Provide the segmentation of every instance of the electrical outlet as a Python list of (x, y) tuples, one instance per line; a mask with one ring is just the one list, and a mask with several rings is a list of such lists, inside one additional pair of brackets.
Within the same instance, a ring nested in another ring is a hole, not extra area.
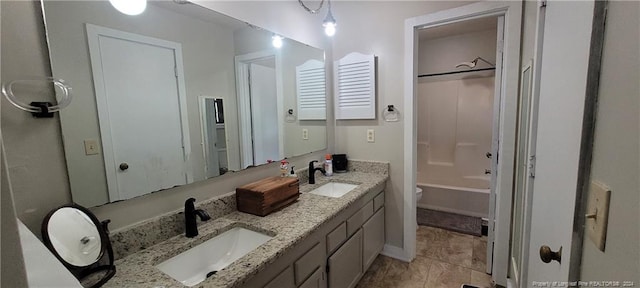
[(375, 134), (374, 129), (367, 129), (367, 142), (372, 143), (376, 142), (375, 141)]
[(302, 129), (302, 136), (303, 140), (308, 140), (309, 138), (309, 136), (308, 129)]
[(88, 155), (95, 155), (99, 154), (99, 149), (97, 140), (93, 139), (86, 139), (88, 140), (84, 140), (85, 154)]

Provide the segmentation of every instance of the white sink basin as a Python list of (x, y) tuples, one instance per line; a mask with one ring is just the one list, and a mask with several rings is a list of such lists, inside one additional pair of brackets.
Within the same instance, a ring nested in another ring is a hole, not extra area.
[(310, 193), (313, 194), (324, 196), (328, 197), (339, 198), (346, 194), (357, 187), (359, 185), (348, 184), (342, 183), (330, 182), (317, 188), (311, 191)]
[(208, 274), (214, 271), (218, 271), (226, 267), (236, 260), (247, 254), (273, 237), (243, 228), (236, 227), (159, 264), (156, 267), (163, 272), (178, 281), (187, 286), (193, 286), (205, 280)]

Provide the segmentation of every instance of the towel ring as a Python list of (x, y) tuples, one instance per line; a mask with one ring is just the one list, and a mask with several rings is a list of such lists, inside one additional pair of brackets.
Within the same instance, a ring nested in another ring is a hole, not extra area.
[[(66, 84), (64, 80), (50, 77), (43, 78), (35, 78), (18, 80), (14, 80), (7, 83), (3, 83), (1, 89), (2, 93), (9, 102), (19, 109), (32, 113), (36, 117), (52, 117), (52, 112), (57, 112), (65, 108), (71, 103), (72, 95), (72, 87)], [(50, 82), (62, 91), (62, 95), (57, 102), (57, 105), (53, 105), (49, 102), (36, 102), (26, 103), (20, 100), (15, 94), (13, 90), (13, 85), (18, 84), (25, 84), (29, 85), (35, 82)]]

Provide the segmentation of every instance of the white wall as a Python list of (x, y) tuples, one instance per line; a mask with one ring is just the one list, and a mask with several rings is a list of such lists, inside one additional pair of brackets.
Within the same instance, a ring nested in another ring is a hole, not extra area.
[(637, 287), (640, 283), (640, 226), (638, 222), (640, 214), (640, 150), (640, 19), (640, 1), (610, 1), (607, 16), (596, 122), (594, 147), (592, 163), (591, 180), (604, 183), (611, 188), (611, 195), (605, 252), (601, 252), (586, 236), (584, 241), (580, 279), (584, 281), (600, 281), (604, 280), (621, 281), (633, 281)]
[[(380, 115), (382, 108), (392, 104), (396, 107), (403, 107), (404, 59), (404, 20), (413, 17), (468, 4), (471, 2), (445, 1), (383, 1), (379, 2), (369, 1), (332, 1), (332, 10), (338, 25), (336, 34), (333, 38), (333, 59), (339, 59), (352, 52), (377, 55), (377, 120), (342, 120), (336, 122), (335, 141), (335, 153), (347, 153), (350, 159), (364, 159), (386, 161), (390, 161), (390, 180), (387, 185), (385, 202), (386, 232), (386, 241), (388, 245), (403, 248), (403, 221), (404, 189), (414, 189), (414, 187), (403, 187), (403, 167), (404, 163), (402, 145), (404, 120), (402, 116), (404, 112), (400, 110), (400, 122), (385, 122)], [(366, 129), (375, 129), (376, 143), (367, 143), (366, 136)]]
[[(35, 119), (29, 114), (12, 107), (3, 97), (2, 104), (2, 130), (9, 168), (9, 174), (13, 187), (17, 215), (36, 235), (40, 235), (40, 224), (46, 213), (59, 206), (70, 202), (70, 193), (58, 117), (51, 119)], [(192, 196), (200, 201), (232, 191), (237, 187), (268, 176), (276, 175), (279, 171), (278, 163), (274, 163), (236, 173), (228, 173), (220, 177), (181, 187), (161, 191), (130, 200), (113, 203), (91, 209), (99, 219), (111, 219), (111, 229), (115, 230), (183, 207), (184, 200)], [(25, 75), (42, 76), (50, 75), (46, 44), (38, 2), (20, 2), (0, 1), (2, 9), (2, 63), (2, 81)], [(322, 19), (309, 15), (299, 7), (298, 2), (206, 2), (209, 7), (222, 7), (225, 14), (278, 31), (283, 30), (282, 35), (309, 43), (314, 46), (328, 49), (321, 29), (314, 30), (309, 27), (319, 27)], [(296, 167), (305, 167), (309, 160), (321, 158), (327, 150), (289, 159)], [(329, 152), (333, 147), (333, 125), (329, 129)], [(281, 17), (280, 12), (285, 13), (288, 17)], [(290, 25), (294, 19), (297, 25)]]
[[(67, 172), (65, 164), (59, 120), (57, 115), (52, 119), (38, 119), (23, 111), (16, 109), (3, 96), (1, 100), (1, 127), (8, 168), (9, 177), (14, 194), (16, 214), (36, 235), (40, 235), (40, 224), (45, 215), (52, 209), (71, 201)], [(2, 29), (0, 36), (2, 58), (1, 69), (2, 82), (18, 79), (25, 76), (50, 76), (48, 53), (44, 35), (44, 29), (38, 2), (26, 1), (0, 1), (2, 9), (1, 23)], [(40, 93), (28, 96), (34, 101), (53, 101), (53, 96), (45, 93)]]

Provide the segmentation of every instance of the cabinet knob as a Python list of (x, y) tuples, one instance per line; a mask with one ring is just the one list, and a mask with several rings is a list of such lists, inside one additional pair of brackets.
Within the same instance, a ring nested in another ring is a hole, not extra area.
[(129, 166), (127, 163), (122, 163), (119, 165), (119, 169), (122, 171), (125, 171), (126, 170), (130, 167)]

